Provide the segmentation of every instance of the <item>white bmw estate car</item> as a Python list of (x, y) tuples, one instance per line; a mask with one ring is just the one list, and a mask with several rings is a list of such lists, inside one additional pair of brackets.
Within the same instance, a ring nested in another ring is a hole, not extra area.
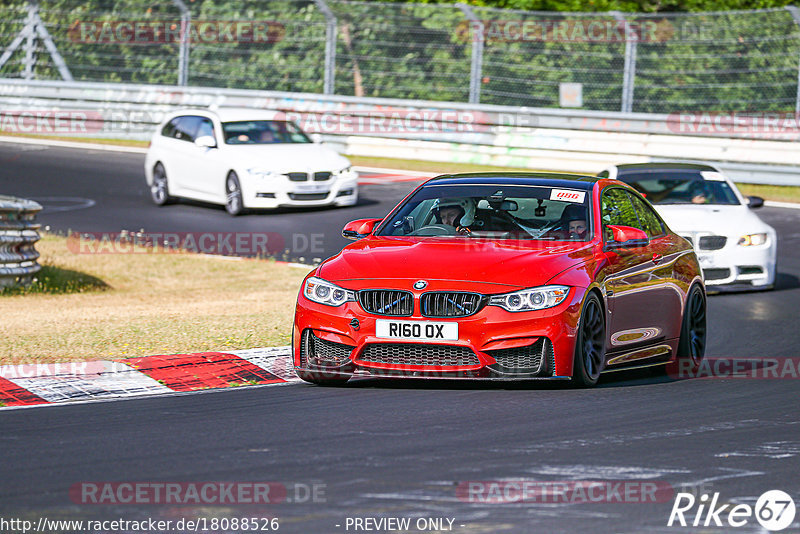
[(704, 275), (707, 290), (712, 291), (756, 289), (768, 289), (774, 286), (776, 275), (777, 238), (775, 230), (759, 218), (752, 210), (761, 207), (765, 201), (759, 197), (743, 197), (733, 182), (715, 167), (703, 163), (655, 163), (618, 165), (601, 172), (599, 176), (615, 178), (631, 185), (650, 201), (672, 230), (692, 243)]
[(355, 204), (358, 198), (357, 173), (352, 170), (350, 162), (329, 147), (313, 141), (281, 112), (267, 110), (222, 108), (217, 110), (191, 109), (171, 113), (161, 122), (152, 138), (145, 162), (146, 179), (154, 204), (165, 205), (175, 198), (188, 198), (223, 205), (231, 215), (238, 215), (246, 208), (275, 208), (283, 206), (346, 206)]

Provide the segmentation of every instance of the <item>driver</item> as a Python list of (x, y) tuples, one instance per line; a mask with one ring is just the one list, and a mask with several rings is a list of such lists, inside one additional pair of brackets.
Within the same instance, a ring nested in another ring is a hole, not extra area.
[(574, 240), (583, 240), (586, 238), (588, 227), (586, 208), (581, 205), (570, 205), (565, 208), (561, 218), (561, 228), (567, 231), (567, 239)]
[(468, 198), (446, 198), (444, 199), (439, 199), (434, 203), (433, 210), (434, 215), (438, 224), (443, 224), (455, 227), (458, 233), (464, 235), (470, 235), (469, 225), (474, 221), (475, 211), (475, 202)]

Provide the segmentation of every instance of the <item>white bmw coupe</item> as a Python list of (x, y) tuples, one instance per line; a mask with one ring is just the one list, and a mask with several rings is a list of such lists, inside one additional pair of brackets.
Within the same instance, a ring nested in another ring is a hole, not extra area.
[(615, 178), (633, 186), (653, 205), (671, 229), (692, 243), (704, 275), (706, 286), (708, 291), (769, 289), (775, 286), (777, 239), (775, 230), (759, 218), (753, 210), (762, 206), (764, 202), (761, 197), (744, 197), (732, 181), (716, 168), (705, 164), (659, 162), (655, 163), (616, 165), (602, 172), (599, 176)]
[(346, 206), (356, 204), (358, 196), (357, 173), (352, 170), (349, 161), (329, 147), (315, 142), (281, 112), (267, 110), (223, 108), (218, 110), (194, 109), (174, 112), (166, 116), (153, 135), (145, 162), (146, 179), (154, 204), (165, 205), (175, 198), (183, 197), (223, 205), (231, 215), (237, 215), (247, 208), (275, 208), (283, 206)]

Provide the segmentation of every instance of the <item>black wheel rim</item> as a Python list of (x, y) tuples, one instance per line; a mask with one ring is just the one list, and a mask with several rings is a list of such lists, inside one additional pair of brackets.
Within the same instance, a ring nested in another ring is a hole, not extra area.
[(587, 377), (593, 381), (597, 379), (605, 364), (604, 335), (604, 326), (602, 314), (599, 304), (594, 300), (590, 300), (587, 304), (582, 317), (581, 338), (584, 366)]
[(153, 183), (151, 187), (151, 193), (155, 201), (160, 203), (165, 201), (167, 194), (167, 182), (165, 173), (162, 167), (160, 166), (155, 168), (153, 178)]
[(698, 363), (703, 359), (706, 337), (706, 319), (705, 300), (700, 290), (694, 290), (691, 295), (688, 306), (689, 328), (689, 350), (690, 356), (693, 362)]
[(238, 186), (238, 182), (230, 176), (227, 181), (227, 192), (226, 201), (229, 212), (234, 213), (240, 210), (241, 203), (241, 193)]

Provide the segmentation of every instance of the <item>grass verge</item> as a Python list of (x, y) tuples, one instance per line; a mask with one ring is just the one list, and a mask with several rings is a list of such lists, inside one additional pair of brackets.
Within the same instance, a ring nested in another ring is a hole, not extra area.
[(25, 138), (53, 140), (73, 142), (91, 143), (105, 145), (146, 148), (150, 142), (146, 141), (121, 139), (101, 138), (78, 137), (72, 136), (25, 134), (0, 130), (0, 136)]
[(60, 362), (99, 359), (115, 359), (146, 355), (231, 350), (288, 344), (294, 305), (301, 281), (308, 271), (269, 260), (220, 258), (188, 253), (154, 253), (78, 255), (68, 250), (65, 237), (45, 234), (37, 246), (46, 267), (32, 288), (0, 295), (3, 319), (0, 323), (0, 364)]

